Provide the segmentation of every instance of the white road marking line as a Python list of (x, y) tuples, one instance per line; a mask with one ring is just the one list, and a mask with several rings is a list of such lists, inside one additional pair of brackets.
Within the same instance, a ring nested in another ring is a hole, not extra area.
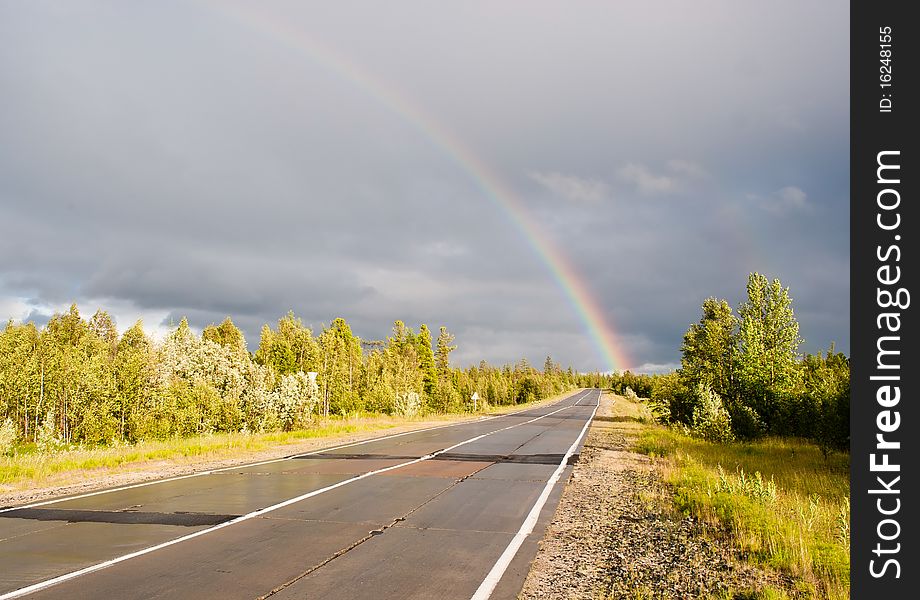
[[(53, 586), (64, 582), (155, 551), (252, 519), (318, 495), (377, 474), (397, 469), (430, 459), (459, 447), (497, 433), (535, 422), (572, 407), (576, 404), (567, 404), (566, 406), (524, 422), (487, 432), (416, 459), (364, 473), (351, 478), (301, 495), (202, 530), (156, 545), (112, 559), (75, 571), (0, 595), (0, 600), (8, 600), (21, 597)], [(575, 400), (580, 400), (584, 395)]]
[(570, 447), (552, 475), (518, 531), (471, 598), (471, 600), (488, 600), (515, 556), (526, 539), (532, 532), (537, 522), (541, 511), (567, 463), (585, 434), (599, 406), (600, 396), (599, 392), (598, 401), (577, 438)]
[(475, 421), (466, 421), (431, 427), (378, 437), (333, 447), (323, 448), (315, 451), (263, 461), (243, 464), (143, 482), (76, 495), (46, 500), (24, 505), (0, 508), (0, 513), (16, 510), (34, 508), (67, 501), (81, 499), (109, 493), (133, 489), (217, 473), (239, 469), (243, 469), (290, 460), (300, 457), (307, 456), (395, 438), (415, 433), (425, 432), (474, 423), (479, 423), (503, 417), (514, 416), (535, 408), (527, 408), (519, 411), (504, 414), (485, 417)]

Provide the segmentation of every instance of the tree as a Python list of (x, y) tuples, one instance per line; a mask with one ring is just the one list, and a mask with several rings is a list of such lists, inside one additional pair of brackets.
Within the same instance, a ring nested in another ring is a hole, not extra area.
[(845, 450), (849, 447), (850, 429), (850, 368), (849, 361), (845, 355), (836, 352), (833, 343), (825, 354), (806, 355), (803, 363), (805, 392), (803, 399), (815, 416), (811, 419), (809, 424), (813, 429), (806, 433), (817, 439), (825, 453), (829, 450)]
[(220, 325), (211, 324), (202, 331), (202, 338), (229, 348), (235, 352), (240, 353), (247, 353), (245, 338), (241, 330), (234, 324), (228, 315)]
[(681, 348), (682, 354), (680, 373), (687, 387), (692, 388), (700, 383), (710, 386), (719, 396), (726, 396), (732, 391), (734, 371), (737, 321), (727, 301), (710, 297), (705, 300), (702, 306), (702, 315), (699, 323), (692, 324), (685, 334)]
[(144, 410), (150, 406), (151, 396), (155, 382), (156, 371), (152, 351), (152, 346), (143, 329), (142, 321), (138, 320), (132, 327), (125, 331), (117, 345), (115, 362), (116, 398), (121, 439), (129, 437), (133, 440), (137, 439), (137, 431), (129, 430), (128, 425), (134, 421), (132, 413)]
[(446, 326), (441, 326), (439, 332), (439, 336), (437, 340), (436, 361), (436, 367), (440, 378), (450, 371), (449, 354), (457, 348), (452, 344), (455, 339), (455, 335), (448, 333)]
[(384, 367), (387, 372), (386, 380), (392, 388), (393, 394), (394, 410), (401, 414), (407, 415), (416, 413), (420, 407), (420, 396), (424, 382), (423, 373), (420, 369), (420, 364), (415, 337), (402, 321), (397, 320), (394, 324), (392, 336), (388, 338), (388, 344), (384, 354)]
[(99, 309), (93, 316), (90, 321), (88, 328), (91, 333), (95, 335), (108, 344), (113, 353), (118, 342), (118, 333), (114, 322), (106, 311)]
[(318, 340), (322, 358), (318, 370), (318, 379), (322, 392), (324, 415), (328, 416), (333, 411), (343, 413), (360, 408), (357, 391), (363, 366), (360, 340), (352, 334), (350, 327), (344, 319), (337, 317), (328, 328), (324, 329)]
[(415, 337), (416, 342), (419, 365), (423, 375), (423, 390), (430, 399), (434, 395), (437, 383), (437, 371), (435, 367), (434, 354), (432, 348), (432, 342), (431, 333), (426, 324), (421, 324), (418, 335)]
[(801, 372), (799, 364), (799, 347), (803, 340), (799, 339), (799, 326), (794, 314), (788, 288), (783, 288), (778, 278), (771, 281), (759, 273), (751, 273), (747, 286), (747, 301), (741, 305), (738, 311), (740, 321), (738, 338), (737, 365), (738, 380), (745, 402), (759, 414), (770, 428), (776, 428), (783, 408), (778, 405), (797, 391), (801, 380)]
[(299, 371), (308, 372), (319, 372), (322, 360), (320, 345), (310, 329), (304, 326), (300, 318), (295, 316), (292, 310), (278, 321), (277, 331), (273, 331), (267, 324), (262, 327), (259, 347), (254, 356), (255, 361), (259, 364), (272, 366), (277, 375), (293, 374)]

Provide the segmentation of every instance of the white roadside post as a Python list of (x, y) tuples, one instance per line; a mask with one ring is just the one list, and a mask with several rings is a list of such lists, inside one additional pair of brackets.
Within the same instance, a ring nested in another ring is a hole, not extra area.
[(473, 402), (474, 408), (474, 412), (478, 411), (477, 410), (477, 402), (479, 398), (478, 393), (479, 392), (474, 391), (471, 397), (471, 399)]

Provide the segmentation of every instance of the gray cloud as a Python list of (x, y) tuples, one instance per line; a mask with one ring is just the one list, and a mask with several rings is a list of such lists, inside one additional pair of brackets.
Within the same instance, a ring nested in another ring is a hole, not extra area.
[(586, 179), (571, 175), (566, 175), (556, 172), (532, 172), (528, 175), (539, 184), (559, 197), (572, 202), (599, 202), (605, 199), (609, 192), (609, 187), (606, 183), (593, 179)]
[[(593, 3), (574, 7), (539, 1), (520, 11), (478, 1), (450, 7), (420, 2), (279, 6), (175, 1), (150, 4), (28, 2), (0, 6), (0, 131), (0, 306), (15, 318), (38, 318), (77, 300), (88, 314), (98, 306), (112, 306), (121, 327), (142, 316), (150, 328), (187, 316), (198, 328), (231, 314), (256, 346), (259, 327), (292, 309), (316, 327), (344, 315), (363, 338), (383, 338), (394, 319), (447, 326), (457, 334), (459, 362), (530, 360), (539, 365), (546, 355), (583, 369), (607, 368), (580, 319), (514, 219), (481, 186), (481, 175), (456, 156), (459, 143), (487, 164), (574, 267), (612, 325), (633, 366), (655, 369), (678, 361), (680, 338), (710, 294), (740, 302), (748, 271), (759, 270), (790, 285), (809, 351), (835, 341), (848, 352), (848, 10), (832, 2)], [(317, 39), (343, 59), (321, 55)]]

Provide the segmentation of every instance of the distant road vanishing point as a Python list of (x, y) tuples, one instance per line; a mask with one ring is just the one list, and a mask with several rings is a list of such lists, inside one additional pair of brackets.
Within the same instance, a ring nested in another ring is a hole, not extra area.
[(201, 598), (239, 599), (271, 598), (379, 599), (388, 598), (515, 598), (519, 592), (600, 398), (600, 390), (582, 390), (550, 405), (506, 415), (389, 436), (286, 458), (0, 510), (0, 600), (19, 597), (80, 599)]

